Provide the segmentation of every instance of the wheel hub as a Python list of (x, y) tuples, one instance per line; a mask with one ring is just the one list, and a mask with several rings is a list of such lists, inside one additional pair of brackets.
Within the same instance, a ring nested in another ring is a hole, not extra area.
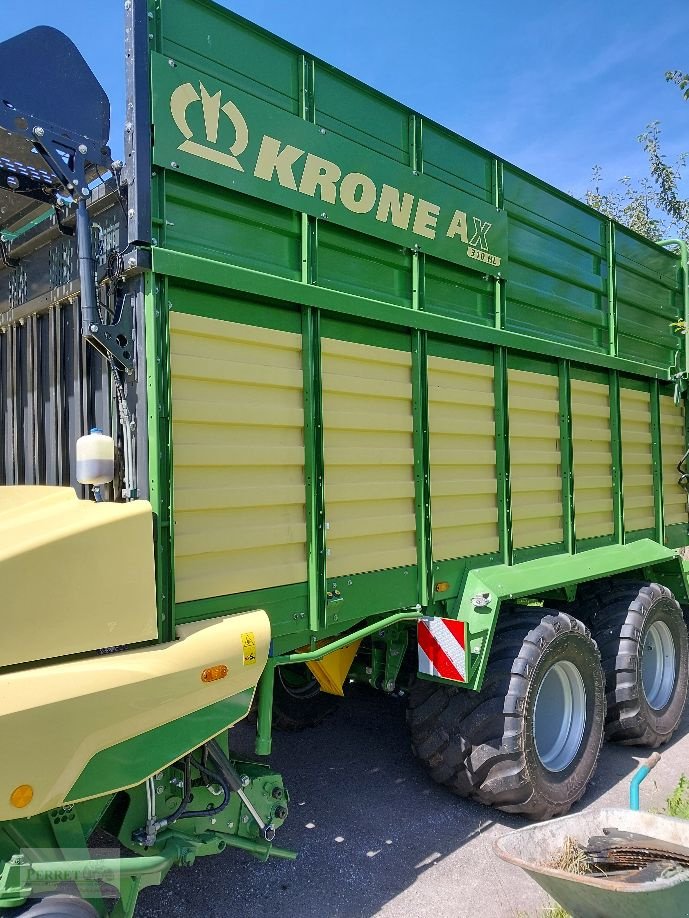
[(649, 627), (644, 640), (641, 658), (641, 671), (643, 691), (650, 707), (655, 710), (660, 710), (667, 704), (672, 695), (676, 679), (675, 648), (673, 639), (669, 628), (664, 622), (656, 621)]
[(567, 768), (575, 758), (582, 742), (587, 719), (585, 686), (579, 669), (570, 661), (559, 661), (551, 666), (546, 673), (537, 692), (533, 716), (533, 733), (537, 754), (544, 767), (549, 771), (558, 772)]

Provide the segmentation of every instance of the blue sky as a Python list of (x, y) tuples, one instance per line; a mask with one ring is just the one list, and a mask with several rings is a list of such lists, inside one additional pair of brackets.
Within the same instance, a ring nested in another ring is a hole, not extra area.
[[(568, 192), (583, 195), (594, 164), (602, 165), (608, 183), (626, 174), (636, 176), (644, 173), (644, 155), (635, 139), (649, 121), (660, 119), (666, 151), (673, 156), (689, 148), (689, 102), (683, 102), (678, 90), (664, 82), (665, 69), (689, 69), (689, 1), (607, 0), (470, 0), (345, 0), (227, 0), (221, 3)], [(123, 45), (123, 0), (34, 0), (30, 3), (3, 0), (3, 12), (12, 11), (0, 19), (0, 40), (41, 23), (63, 28), (74, 39), (111, 98), (113, 117), (112, 147), (120, 153), (124, 106)]]

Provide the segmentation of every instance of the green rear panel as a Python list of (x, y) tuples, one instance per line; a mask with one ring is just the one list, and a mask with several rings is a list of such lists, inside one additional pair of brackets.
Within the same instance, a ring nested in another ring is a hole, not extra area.
[[(684, 422), (676, 408), (670, 437), (661, 436), (680, 341), (670, 324), (684, 313), (680, 260), (548, 185), (206, 0), (163, 0), (150, 6), (153, 121), (154, 282), (149, 299), (149, 351), (161, 369), (151, 388), (156, 420), (151, 474), (161, 540), (171, 559), (164, 590), (169, 624), (261, 605), (270, 611), (278, 651), (299, 647), (312, 635), (332, 634), (370, 615), (431, 602), (437, 581), (451, 584), (443, 599), (456, 596), (469, 569), (575, 552), (649, 537), (672, 546), (686, 542), (686, 524), (676, 492), (671, 493), (672, 517), (664, 518), (663, 491), (677, 486), (667, 473), (680, 457), (677, 431)], [(258, 470), (284, 447), (285, 462), (276, 461), (271, 517)], [(252, 352), (229, 371), (220, 357), (241, 340), (251, 341)], [(434, 526), (461, 557), (432, 551)], [(577, 495), (581, 495), (583, 535), (577, 536)], [(275, 532), (261, 540), (256, 533), (260, 522)], [(453, 524), (471, 535), (453, 538)], [(180, 323), (172, 312), (198, 318)], [(299, 379), (288, 367), (300, 360)], [(198, 341), (208, 341), (208, 362)]]

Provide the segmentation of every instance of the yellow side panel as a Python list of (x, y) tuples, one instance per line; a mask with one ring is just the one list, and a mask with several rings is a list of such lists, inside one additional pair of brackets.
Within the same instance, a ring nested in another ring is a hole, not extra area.
[(663, 488), (665, 524), (687, 523), (687, 492), (678, 483), (679, 473), (676, 466), (686, 450), (685, 423), (683, 403), (679, 406), (675, 405), (672, 396), (661, 396), (661, 436), (663, 467)]
[[(255, 687), (266, 663), (270, 641), (270, 624), (265, 611), (257, 610), (177, 628), (178, 640), (171, 643), (51, 665), (7, 672), (0, 676), (0, 731), (5, 749), (12, 753), (0, 755), (0, 821), (30, 816), (61, 805), (86, 765), (97, 753), (239, 693)], [(29, 783), (34, 789), (34, 798), (24, 810), (13, 809), (9, 799), (12, 788)], [(204, 668), (225, 664), (228, 677), (208, 683), (201, 681)], [(248, 632), (252, 635), (256, 650), (255, 663), (246, 664), (243, 641)], [(122, 785), (112, 787), (112, 791), (124, 789)]]
[(625, 530), (630, 532), (655, 527), (651, 421), (650, 393), (626, 388), (620, 388), (621, 416), (622, 466), (624, 501), (624, 514)]
[(433, 555), (438, 560), (495, 552), (499, 549), (495, 440), (493, 366), (431, 356), (428, 360), (430, 451), (433, 539)]
[(0, 622), (3, 628), (0, 643), (0, 667), (150, 640), (157, 636), (152, 513), (151, 504), (143, 500), (122, 503), (79, 500), (73, 488), (42, 486), (0, 486)]
[(558, 377), (514, 369), (508, 369), (513, 547), (518, 548), (561, 542), (563, 538), (561, 469), (560, 464), (559, 389)]
[(170, 316), (174, 482), (176, 601), (184, 601), (227, 594), (306, 580), (306, 552), (301, 335), (173, 312)]
[(571, 384), (571, 400), (573, 431), (573, 470), (574, 480), (576, 537), (580, 539), (613, 534), (614, 530), (611, 435), (609, 389), (607, 385), (572, 379)]
[(416, 564), (412, 411), (411, 355), (405, 352), (325, 338), (322, 343), (322, 355), (327, 561), (328, 577)]

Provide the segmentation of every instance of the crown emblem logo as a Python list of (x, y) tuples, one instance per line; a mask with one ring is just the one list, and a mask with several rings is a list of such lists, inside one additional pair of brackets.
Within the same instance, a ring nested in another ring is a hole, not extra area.
[[(239, 171), (244, 170), (237, 157), (242, 154), (248, 145), (249, 135), (247, 123), (236, 105), (230, 99), (221, 105), (221, 90), (212, 95), (207, 90), (203, 83), (199, 83), (200, 95), (192, 83), (188, 82), (177, 87), (173, 92), (170, 99), (170, 109), (174, 122), (184, 138), (178, 149)], [(189, 106), (200, 102), (202, 107), (207, 145), (193, 139), (193, 132), (187, 121), (187, 111)], [(236, 139), (227, 151), (217, 148), (221, 111), (233, 125)]]

